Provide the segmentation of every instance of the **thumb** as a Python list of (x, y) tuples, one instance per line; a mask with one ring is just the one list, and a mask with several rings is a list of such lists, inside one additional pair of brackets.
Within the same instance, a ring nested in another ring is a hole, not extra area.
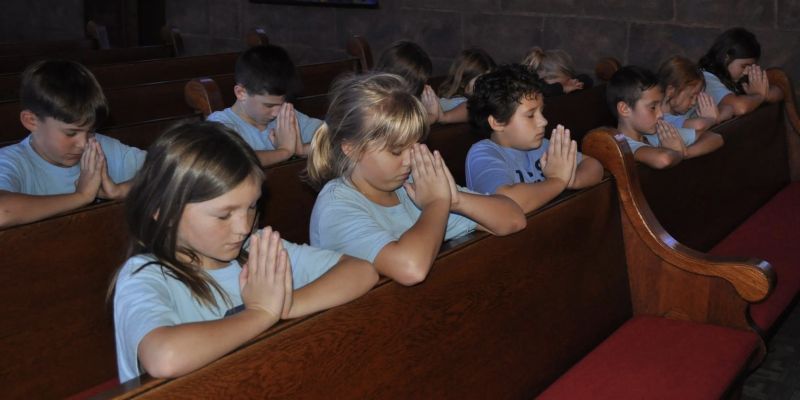
[(414, 185), (406, 181), (403, 185), (407, 193), (412, 200), (415, 200), (416, 196)]
[(246, 284), (248, 276), (248, 264), (246, 263), (242, 268), (239, 275), (239, 282), (240, 292), (242, 288), (243, 289)]

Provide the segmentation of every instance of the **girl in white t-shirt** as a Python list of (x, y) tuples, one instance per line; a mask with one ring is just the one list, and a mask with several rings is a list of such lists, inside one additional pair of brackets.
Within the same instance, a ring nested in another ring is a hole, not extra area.
[(219, 123), (201, 122), (179, 126), (165, 133), (153, 144), (128, 196), (126, 213), (131, 239), (131, 257), (120, 269), (112, 284), (117, 352), (120, 381), (127, 381), (145, 372), (155, 377), (173, 377), (189, 373), (232, 351), (282, 319), (298, 317), (347, 302), (363, 294), (377, 282), (377, 275), (369, 263), (334, 252), (286, 242), (269, 228), (253, 233), (264, 174), (252, 149), (232, 130)]

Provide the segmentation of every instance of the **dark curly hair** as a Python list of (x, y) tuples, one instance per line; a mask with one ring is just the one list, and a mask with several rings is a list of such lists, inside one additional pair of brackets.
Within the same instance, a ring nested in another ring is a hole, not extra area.
[(488, 135), (492, 133), (492, 129), (487, 118), (492, 115), (499, 123), (505, 123), (509, 121), (524, 97), (529, 97), (537, 94), (541, 94), (543, 83), (535, 72), (528, 67), (520, 64), (506, 64), (498, 67), (492, 71), (480, 76), (475, 83), (473, 94), (469, 99), (467, 104), (470, 124), (481, 132)]
[(636, 66), (624, 66), (615, 72), (610, 79), (606, 88), (606, 100), (610, 111), (615, 118), (619, 118), (617, 108), (617, 104), (621, 101), (634, 109), (636, 103), (641, 97), (643, 92), (660, 84), (658, 79), (654, 73), (644, 68)]

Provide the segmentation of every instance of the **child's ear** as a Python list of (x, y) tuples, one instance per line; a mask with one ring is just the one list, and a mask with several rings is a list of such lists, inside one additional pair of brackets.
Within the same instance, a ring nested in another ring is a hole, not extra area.
[(353, 154), (354, 146), (348, 141), (343, 141), (341, 144), (341, 148), (343, 153), (348, 157), (351, 157), (352, 152)]
[(237, 100), (244, 100), (246, 99), (248, 95), (247, 91), (244, 87), (237, 83), (234, 87), (234, 93)]
[(506, 123), (502, 123), (497, 120), (492, 114), (488, 118), (488, 122), (492, 130), (501, 132), (505, 129)]
[(621, 117), (628, 117), (631, 115), (632, 111), (630, 107), (627, 103), (623, 101), (619, 101), (616, 106), (618, 115)]
[(28, 131), (33, 132), (37, 129), (40, 123), (39, 119), (34, 113), (29, 110), (22, 110), (20, 113), (20, 120), (22, 124)]

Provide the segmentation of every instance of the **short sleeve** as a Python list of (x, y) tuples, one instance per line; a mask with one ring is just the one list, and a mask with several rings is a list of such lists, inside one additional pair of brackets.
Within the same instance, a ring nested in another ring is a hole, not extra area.
[(312, 245), (333, 250), (374, 263), (375, 259), (381, 250), (388, 244), (399, 239), (389, 231), (380, 226), (374, 219), (365, 205), (346, 199), (332, 199), (329, 193), (327, 196), (320, 196), (312, 218)]
[(713, 74), (708, 72), (704, 72), (705, 82), (706, 83), (705, 92), (709, 95), (714, 99), (715, 104), (719, 104), (725, 96), (734, 93), (724, 85), (717, 76)]
[(107, 161), (109, 168), (109, 173), (114, 181), (117, 183), (125, 182), (133, 178), (144, 163), (146, 156), (146, 151), (130, 146), (128, 146), (116, 139), (103, 136), (101, 144), (106, 155)]
[(138, 368), (138, 346), (143, 338), (154, 329), (164, 326), (173, 326), (181, 323), (176, 311), (170, 306), (170, 298), (169, 289), (159, 267), (154, 265), (146, 267), (137, 273), (131, 274), (134, 270), (129, 264), (120, 274), (116, 287), (114, 301), (114, 313), (119, 372), (121, 381), (129, 380), (141, 374)]
[(20, 166), (15, 164), (13, 158), (8, 156), (1, 151), (0, 152), (0, 190), (11, 192), (21, 192), (22, 188), (22, 183), (21, 179)]
[(439, 98), (439, 103), (442, 111), (447, 112), (452, 110), (459, 106), (468, 100), (464, 97), (454, 97), (452, 98)]
[(625, 139), (627, 143), (630, 148), (632, 154), (635, 154), (637, 150), (643, 147), (647, 147), (651, 145), (631, 139), (626, 136)]
[(343, 254), (335, 251), (322, 249), (303, 244), (299, 245), (283, 240), (284, 248), (286, 249), (290, 259), (292, 269), (293, 287), (297, 289), (306, 285), (317, 279), (337, 264)]
[(322, 125), (323, 121), (315, 118), (310, 117), (298, 111), (295, 111), (298, 122), (299, 127), (301, 136), (303, 143), (310, 143), (314, 135), (318, 128)]
[(494, 194), (500, 186), (516, 184), (513, 168), (506, 163), (499, 150), (485, 145), (481, 141), (471, 148), (467, 156), (466, 167), (466, 179), (468, 188), (479, 193)]
[(695, 129), (676, 127), (685, 145), (689, 146), (695, 143), (697, 138)]

